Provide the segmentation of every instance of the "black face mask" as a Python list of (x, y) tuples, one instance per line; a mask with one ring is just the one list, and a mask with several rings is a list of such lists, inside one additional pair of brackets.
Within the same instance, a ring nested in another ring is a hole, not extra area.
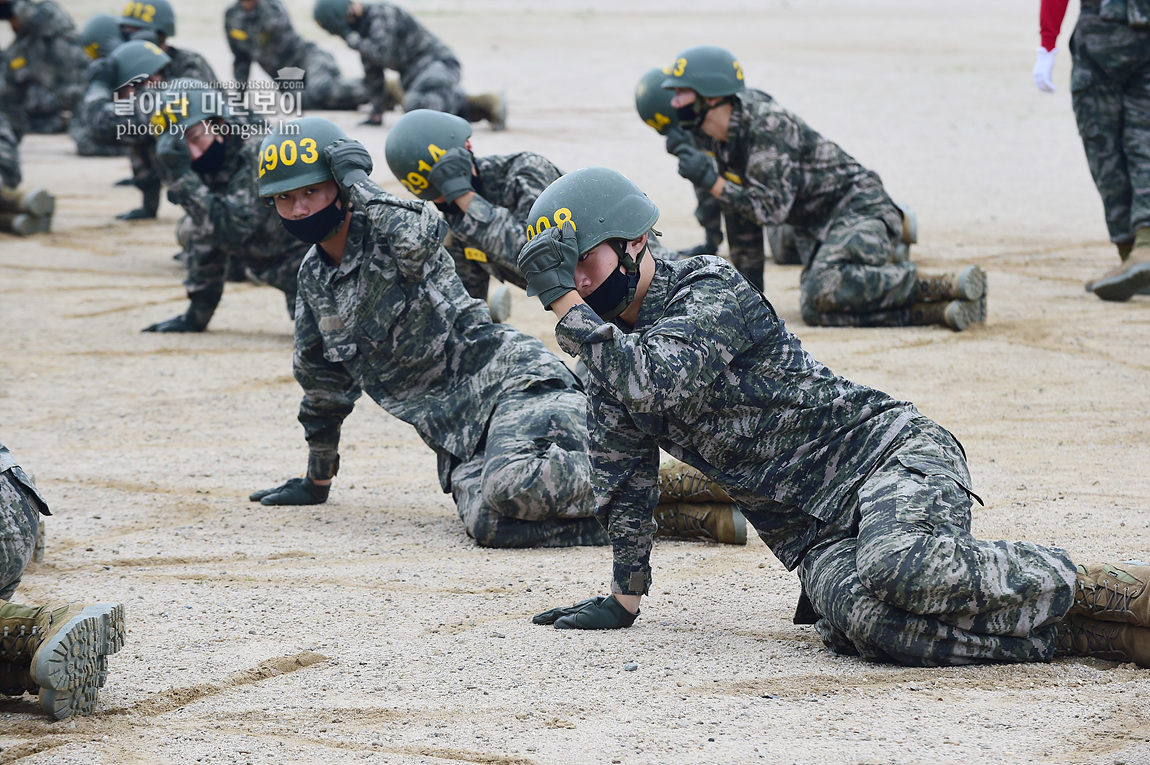
[(7, 20), (12, 18), (14, 14), (14, 11), (10, 3), (4, 2), (0, 4), (0, 20)]
[(212, 174), (219, 170), (224, 162), (226, 150), (226, 139), (219, 141), (214, 140), (209, 147), (199, 158), (191, 162), (192, 169), (201, 176), (207, 176)]
[(696, 102), (691, 103), (676, 109), (676, 117), (679, 124), (685, 128), (696, 128), (701, 121), (701, 115), (696, 109)]
[(289, 234), (306, 243), (313, 244), (318, 244), (326, 241), (338, 233), (344, 221), (345, 215), (338, 196), (327, 207), (307, 217), (297, 220), (281, 217), (282, 224)]
[(626, 309), (628, 303), (627, 299), (630, 279), (627, 274), (617, 267), (598, 288), (584, 298), (584, 302), (598, 315), (605, 320), (612, 320)]

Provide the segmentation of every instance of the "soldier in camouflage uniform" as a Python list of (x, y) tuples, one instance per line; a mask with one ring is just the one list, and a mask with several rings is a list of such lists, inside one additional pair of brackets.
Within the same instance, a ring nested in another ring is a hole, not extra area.
[(354, 110), (368, 100), (362, 79), (343, 79), (333, 56), (312, 42), (304, 39), (294, 29), (287, 11), (280, 0), (238, 0), (225, 11), (225, 32), (234, 57), (234, 76), (237, 83), (247, 83), (250, 73), (251, 64), (254, 60), (271, 77), (278, 77), (281, 69), (296, 67), (306, 71), (302, 103), (304, 109)]
[(299, 414), (310, 449), (307, 477), (251, 495), (266, 504), (310, 504), (325, 501), (337, 469), (340, 426), (363, 391), (391, 414), (413, 425), (438, 456), (440, 485), (453, 496), (468, 534), (483, 546), (514, 547), (604, 544), (607, 535), (594, 518), (586, 444), (586, 399), (568, 368), (537, 340), (509, 326), (491, 323), (486, 306), (466, 293), (442, 244), (449, 227), (431, 204), (391, 196), (368, 178), (373, 162), (365, 149), (325, 119), (307, 118), (287, 123), (264, 140), (259, 171), (261, 196), (273, 199), (287, 229), (303, 240), (320, 244), (308, 253), (300, 270), (293, 372), (305, 391)]
[(920, 276), (914, 263), (895, 258), (898, 242), (911, 239), (900, 210), (886, 193), (878, 176), (763, 94), (745, 89), (741, 66), (726, 49), (701, 45), (679, 54), (662, 86), (676, 91), (672, 103), (682, 124), (696, 124), (709, 139), (718, 168), (707, 153), (687, 143), (677, 147), (680, 174), (705, 188), (724, 206), (762, 224), (791, 223), (797, 232), (820, 243), (802, 271), (800, 306), (804, 321), (815, 326), (901, 326), (911, 324), (942, 324), (958, 331), (985, 318), (985, 274), (975, 265), (956, 274), (934, 277)]
[[(108, 57), (115, 48), (126, 41), (116, 18), (107, 14), (98, 14), (89, 19), (81, 31), (80, 44), (91, 61)], [(68, 132), (76, 144), (77, 152), (80, 156), (123, 156), (130, 153), (129, 145), (121, 142), (107, 142), (99, 140), (83, 117), (78, 104), (77, 111), (77, 118), (69, 121)], [(90, 85), (94, 71), (86, 68), (83, 80), (85, 94)], [(82, 92), (79, 104), (82, 104)]]
[[(1150, 0), (1081, 0), (1079, 18), (1069, 44), (1072, 59), (1071, 94), (1075, 115), (1090, 169), (1102, 200), (1110, 239), (1116, 246), (1121, 263), (1085, 287), (1104, 300), (1124, 301), (1136, 294), (1150, 294)], [(1051, 76), (1055, 51), (1055, 44), (1066, 10), (1067, 0), (1043, 0), (1041, 8), (1041, 43), (1034, 69), (1035, 84), (1043, 91), (1054, 92)]]
[[(969, 533), (973, 493), (962, 447), (950, 433), (918, 412), (913, 405), (838, 376), (809, 356), (763, 297), (724, 261), (707, 255), (671, 263), (646, 256), (648, 233), (658, 218), (658, 208), (627, 178), (607, 168), (587, 168), (566, 175), (541, 194), (530, 216), (540, 224), (519, 258), (530, 292), (559, 317), (555, 335), (562, 349), (580, 358), (590, 370), (592, 466), (600, 514), (608, 527), (615, 555), (610, 595), (541, 614), (535, 620), (562, 628), (601, 629), (631, 626), (651, 585), (650, 555), (660, 449), (700, 470), (727, 491), (781, 562), (798, 571), (804, 593), (802, 613), (834, 652), (909, 665), (949, 665), (986, 661), (1049, 661), (1058, 649), (1080, 651), (1117, 644), (1110, 638), (1083, 637), (1119, 630), (1127, 659), (1150, 665), (1150, 566), (1075, 567), (1063, 550), (1026, 543), (978, 541)], [(1122, 605), (1107, 601), (1108, 593), (1125, 587), (1129, 597)], [(1077, 602), (1074, 620), (1063, 619)]]
[(402, 105), (405, 111), (431, 109), (461, 116), (472, 122), (487, 120), (496, 131), (504, 129), (506, 122), (506, 104), (501, 94), (466, 95), (461, 85), (461, 66), (451, 50), (404, 9), (389, 2), (364, 3), (345, 0), (316, 0), (314, 15), (318, 24), (330, 33), (343, 37), (349, 46), (360, 53), (365, 71), (365, 83), (372, 105), (372, 123), (381, 124), (383, 112), (389, 108), (385, 74), (388, 69), (398, 72), (404, 95)]
[(510, 295), (504, 281), (525, 289), (526, 284), (515, 261), (526, 240), (527, 215), (538, 194), (563, 173), (544, 157), (530, 152), (500, 156), (476, 157), (472, 155), (471, 128), (466, 120), (451, 114), (426, 109), (410, 112), (401, 117), (388, 134), (385, 153), (390, 170), (411, 193), (438, 206), (452, 229), (444, 245), (454, 260), (456, 271), (470, 296), (487, 301), (491, 275), (501, 283), (489, 302), (493, 321), (505, 321), (510, 312)]
[(0, 94), (0, 110), (6, 113), (19, 139), (26, 133), (59, 133), (66, 129), (83, 93), (83, 75), (88, 60), (80, 46), (74, 23), (63, 8), (52, 0), (13, 0), (0, 3), (0, 17), (7, 17), (16, 37), (3, 56), (4, 82)]
[(0, 186), (14, 189), (19, 186), (22, 178), (19, 156), (19, 142), (5, 115), (0, 111)]
[(6, 447), (0, 443), (0, 694), (18, 697), (27, 692), (37, 696), (42, 709), (57, 719), (90, 714), (95, 710), (99, 688), (106, 683), (106, 656), (119, 650), (124, 638), (123, 605), (113, 603), (28, 606), (10, 602), (32, 557), (37, 535), (40, 514), (51, 515), (48, 506), (32, 481), (16, 462)]
[(264, 133), (262, 119), (255, 122), (229, 115), (223, 94), (196, 80), (172, 80), (164, 96), (167, 130), (158, 138), (157, 155), (170, 201), (183, 207), (189, 219), (187, 277), (185, 284), (190, 303), (185, 313), (145, 328), (149, 332), (204, 332), (221, 298), (229, 259), (242, 264), (258, 280), (284, 292), (289, 316), (295, 316), (297, 274), (308, 245), (287, 233), (273, 209), (260, 203), (257, 176), (260, 144)]

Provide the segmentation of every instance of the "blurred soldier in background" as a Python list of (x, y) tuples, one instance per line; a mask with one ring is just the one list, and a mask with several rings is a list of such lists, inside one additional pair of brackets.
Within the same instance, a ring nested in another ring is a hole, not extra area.
[(83, 73), (88, 60), (80, 46), (74, 23), (63, 8), (52, 0), (0, 0), (0, 18), (7, 18), (16, 36), (3, 58), (4, 82), (0, 95), (0, 110), (6, 114), (19, 140), (26, 133), (59, 133), (65, 131), (74, 114), (83, 92)]

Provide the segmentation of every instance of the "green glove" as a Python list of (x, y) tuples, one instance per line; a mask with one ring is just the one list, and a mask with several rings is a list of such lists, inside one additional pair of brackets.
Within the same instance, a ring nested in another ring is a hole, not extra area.
[(143, 332), (176, 333), (203, 332), (205, 327), (196, 324), (189, 320), (186, 314), (182, 314), (163, 321), (150, 325), (142, 330)]
[(429, 174), (429, 181), (442, 195), (448, 203), (454, 202), (457, 198), (472, 190), (472, 154), (462, 147), (453, 147), (445, 152), (434, 165)]
[(353, 139), (339, 139), (325, 147), (324, 154), (332, 170), (334, 178), (343, 188), (349, 188), (358, 182), (367, 178), (373, 169), (373, 162), (370, 154), (361, 143)]
[(329, 495), (330, 485), (317, 485), (308, 478), (292, 478), (281, 485), (273, 488), (256, 491), (249, 496), (250, 501), (258, 501), (264, 505), (308, 505), (324, 503)]
[(630, 627), (638, 616), (639, 612), (632, 614), (619, 603), (613, 595), (590, 603), (574, 613), (561, 616), (554, 623), (555, 629), (614, 629)]
[(190, 155), (185, 140), (166, 132), (157, 142), (156, 149), (157, 162), (165, 179), (169, 183), (181, 177), (186, 173), (192, 172)]
[(668, 129), (665, 135), (665, 141), (666, 151), (670, 154), (676, 154), (676, 149), (681, 146), (686, 145), (694, 145), (693, 140), (688, 132), (682, 127), (676, 126)]
[(518, 265), (528, 283), (527, 296), (538, 296), (544, 307), (550, 311), (550, 304), (562, 296), (575, 289), (574, 274), (579, 255), (575, 229), (570, 222), (564, 222), (562, 228), (549, 228), (539, 233), (525, 245), (518, 257)]
[(212, 284), (189, 294), (189, 306), (186, 313), (146, 327), (142, 332), (204, 332), (222, 295), (223, 284)]
[(555, 608), (535, 615), (532, 619), (533, 624), (548, 625), (554, 624), (556, 620), (564, 616), (572, 615), (591, 605), (599, 605), (605, 598), (605, 596), (598, 596), (577, 603), (571, 606)]
[(679, 175), (689, 180), (695, 185), (706, 190), (711, 189), (719, 177), (718, 171), (712, 158), (704, 152), (692, 145), (683, 144), (677, 147), (674, 152), (679, 159), (678, 170)]

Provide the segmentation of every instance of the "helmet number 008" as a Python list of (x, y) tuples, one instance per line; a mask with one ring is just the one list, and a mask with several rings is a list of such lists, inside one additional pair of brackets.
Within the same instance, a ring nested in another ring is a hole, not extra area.
[(299, 143), (298, 149), (294, 140), (286, 140), (279, 144), (271, 144), (266, 147), (261, 158), (259, 177), (263, 177), (266, 172), (274, 170), (278, 165), (290, 166), (295, 164), (297, 160), (307, 164), (314, 164), (319, 158), (316, 141), (312, 138), (303, 138)]
[[(540, 216), (534, 225), (528, 225), (527, 230), (527, 237), (529, 241), (538, 234), (552, 227), (552, 221), (546, 216)], [(572, 215), (569, 208), (564, 207), (557, 210), (553, 215), (554, 226), (561, 229), (564, 223), (570, 223), (573, 229), (577, 230), (575, 223), (572, 219)]]
[(146, 23), (154, 23), (155, 8), (153, 5), (136, 2), (128, 2), (125, 6), (121, 16), (138, 19)]
[[(405, 178), (399, 178), (401, 184), (413, 194), (418, 196), (429, 187), (429, 182), (426, 176), (413, 170), (407, 174)], [(446, 152), (435, 144), (429, 144), (427, 148), (431, 159), (430, 165), (424, 158), (420, 160), (416, 168), (423, 173), (430, 173), (433, 164), (439, 160)]]

